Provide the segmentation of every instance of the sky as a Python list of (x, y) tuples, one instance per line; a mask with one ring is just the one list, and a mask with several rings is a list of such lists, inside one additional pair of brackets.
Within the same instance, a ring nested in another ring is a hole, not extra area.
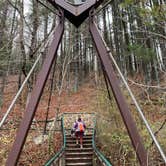
[(25, 0), (24, 3), (24, 14), (26, 15), (28, 12), (30, 5), (30, 1)]

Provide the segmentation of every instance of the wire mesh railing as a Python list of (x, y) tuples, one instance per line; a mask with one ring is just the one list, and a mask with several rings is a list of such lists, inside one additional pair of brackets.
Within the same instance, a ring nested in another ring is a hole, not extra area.
[[(85, 129), (88, 130), (88, 133), (85, 134), (92, 134), (92, 147), (94, 152), (93, 159), (93, 165), (96, 166), (102, 166), (100, 165), (108, 166), (112, 166), (111, 164), (105, 157), (97, 148), (95, 144), (95, 131), (96, 123), (95, 114), (91, 113), (88, 115), (88, 113), (64, 113), (62, 117), (62, 127), (63, 141), (63, 145), (61, 149), (44, 165), (47, 166), (55, 166), (64, 165), (65, 161), (65, 157), (66, 141), (66, 134), (70, 135), (69, 134), (70, 132), (72, 127), (72, 123), (73, 123), (76, 117), (78, 117), (78, 115), (80, 115), (84, 118), (83, 121), (84, 119), (87, 123), (89, 121), (87, 128)], [(93, 127), (93, 128), (90, 127), (94, 126)], [(89, 126), (90, 125), (91, 123), (91, 126)], [(87, 114), (88, 116), (86, 116)], [(81, 158), (80, 159), (81, 161)]]
[(93, 161), (93, 165), (96, 166), (104, 165), (105, 166), (113, 166), (111, 164), (105, 157), (97, 148), (95, 142), (95, 135), (96, 131), (95, 133), (96, 129), (96, 119), (94, 119), (94, 126), (93, 131), (92, 144), (94, 152), (94, 155), (97, 157), (94, 157)]
[(45, 166), (55, 166), (64, 165), (65, 160), (65, 156), (64, 152), (65, 154), (66, 142), (66, 137), (64, 125), (64, 119), (62, 116), (61, 121), (61, 129), (63, 130), (61, 130), (63, 137), (63, 145), (61, 149), (47, 162), (46, 162)]

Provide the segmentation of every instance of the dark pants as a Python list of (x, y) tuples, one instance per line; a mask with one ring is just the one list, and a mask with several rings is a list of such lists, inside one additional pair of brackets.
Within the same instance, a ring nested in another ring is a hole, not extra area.
[(83, 137), (84, 133), (83, 131), (76, 131), (75, 136), (78, 137)]

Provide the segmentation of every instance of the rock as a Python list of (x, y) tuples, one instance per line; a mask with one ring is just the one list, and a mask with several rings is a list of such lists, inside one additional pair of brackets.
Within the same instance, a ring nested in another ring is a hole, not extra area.
[(48, 139), (48, 135), (41, 135), (33, 139), (34, 143), (37, 145), (41, 144), (46, 140)]

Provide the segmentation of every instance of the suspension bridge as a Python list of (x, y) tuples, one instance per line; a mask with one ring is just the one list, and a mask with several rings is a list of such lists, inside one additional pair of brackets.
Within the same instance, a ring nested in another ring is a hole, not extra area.
[[(89, 30), (93, 41), (99, 56), (103, 69), (105, 78), (107, 83), (111, 88), (119, 109), (121, 115), (127, 130), (138, 159), (141, 166), (148, 166), (148, 161), (147, 152), (142, 142), (142, 139), (139, 133), (128, 106), (126, 101), (119, 87), (118, 80), (116, 76), (113, 67), (113, 63), (117, 70), (136, 106), (139, 114), (148, 130), (165, 164), (166, 164), (166, 157), (158, 142), (151, 129), (138, 104), (127, 83), (123, 75), (119, 69), (111, 53), (103, 39), (100, 34), (95, 22), (95, 17), (96, 11), (99, 7), (104, 1), (102, 0), (67, 1), (63, 0), (46, 0), (55, 7), (58, 16), (59, 22), (57, 26), (51, 34), (48, 41), (51, 40), (51, 44), (47, 54), (41, 70), (38, 75), (37, 80), (26, 108), (24, 116), (22, 120), (19, 128), (12, 148), (9, 154), (7, 159), (6, 166), (13, 166), (17, 165), (22, 149), (24, 145), (33, 119), (46, 83), (49, 74), (54, 62), (57, 58), (57, 52), (58, 48), (63, 36), (65, 23), (64, 25), (65, 19), (66, 18), (73, 24), (78, 28), (89, 17)], [(88, 132), (85, 138), (85, 144), (83, 149), (81, 150), (75, 146), (74, 142), (75, 140), (70, 136), (69, 132), (69, 127), (65, 125), (66, 114), (61, 118), (61, 123), (63, 138), (63, 144), (61, 150), (52, 158), (48, 161), (47, 160), (45, 166), (54, 165), (64, 165), (69, 166), (76, 165), (80, 166), (87, 165), (102, 165), (111, 166), (111, 164), (100, 151), (96, 148), (95, 143), (95, 118), (93, 114), (86, 114), (84, 118), (88, 117), (94, 122), (91, 122), (92, 126), (88, 126)], [(7, 117), (11, 111), (19, 96), (26, 83), (30, 77), (35, 67), (42, 56), (38, 56), (38, 57), (32, 68), (23, 83), (20, 89), (13, 100), (9, 108), (0, 123), (1, 128)], [(95, 164), (93, 160), (97, 158), (97, 162)], [(44, 49), (47, 44), (46, 44), (41, 48)]]

